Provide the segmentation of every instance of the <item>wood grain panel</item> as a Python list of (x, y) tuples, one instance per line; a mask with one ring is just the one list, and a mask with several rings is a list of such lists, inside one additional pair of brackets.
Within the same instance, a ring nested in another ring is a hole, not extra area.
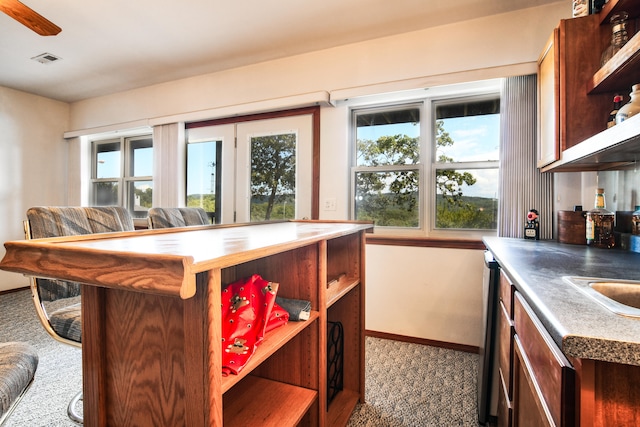
[(595, 371), (594, 380), (595, 393), (594, 412), (594, 426), (602, 427), (607, 426), (640, 426), (640, 370), (639, 366), (616, 364), (607, 362), (595, 361), (594, 366)]
[(540, 390), (541, 396), (555, 424), (559, 426), (573, 426), (575, 417), (575, 373), (570, 363), (557, 347), (518, 291), (514, 297), (514, 320), (516, 333), (520, 340), (526, 358), (530, 363), (530, 369), (536, 383)]
[(105, 364), (102, 368), (105, 372), (105, 393), (107, 397), (107, 425), (122, 426), (152, 425), (157, 426), (185, 426), (186, 414), (186, 390), (184, 353), (185, 347), (184, 334), (183, 301), (176, 297), (163, 297), (110, 289), (105, 292)]
[(269, 258), (261, 258), (234, 266), (236, 279), (247, 277), (257, 273), (266, 280), (279, 283), (278, 295), (287, 298), (302, 299), (311, 301), (313, 310), (318, 310), (317, 292), (318, 280), (317, 260), (319, 252), (315, 244), (269, 256)]
[(499, 291), (499, 299), (503, 304), (507, 314), (507, 319), (513, 319), (513, 294), (515, 289), (512, 284), (511, 280), (507, 277), (503, 270), (500, 270)]
[(610, 35), (601, 40), (599, 28), (599, 18), (596, 13), (585, 17), (561, 20), (559, 37), (560, 77), (560, 137), (561, 149), (565, 150), (580, 143), (593, 135), (606, 129), (606, 120), (612, 105), (613, 93), (587, 95), (586, 82), (592, 79), (593, 75), (600, 67), (600, 55), (605, 45), (603, 40), (610, 40)]
[(144, 257), (138, 254), (124, 253), (101, 256), (100, 252), (68, 248), (57, 245), (39, 243), (48, 239), (37, 239), (23, 242), (6, 242), (7, 253), (2, 261), (1, 268), (20, 273), (34, 275), (34, 272), (43, 272), (40, 277), (48, 277), (86, 283), (99, 286), (125, 288), (137, 291), (149, 292), (190, 297), (195, 290), (195, 280), (185, 276), (185, 268), (182, 258), (170, 256)]
[(541, 394), (535, 377), (531, 369), (530, 361), (528, 360), (524, 351), (517, 336), (514, 340), (514, 394), (513, 425), (520, 427), (556, 427), (544, 398)]

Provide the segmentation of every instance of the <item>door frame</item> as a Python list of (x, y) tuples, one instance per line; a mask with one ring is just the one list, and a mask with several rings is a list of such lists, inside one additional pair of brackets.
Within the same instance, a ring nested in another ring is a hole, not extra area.
[(229, 124), (234, 124), (251, 121), (289, 117), (301, 115), (311, 115), (312, 125), (312, 178), (311, 211), (311, 219), (319, 219), (319, 192), (320, 170), (320, 106), (312, 106), (286, 110), (246, 115), (242, 116), (222, 118), (195, 122), (185, 123), (185, 129), (192, 129), (201, 127), (214, 126)]

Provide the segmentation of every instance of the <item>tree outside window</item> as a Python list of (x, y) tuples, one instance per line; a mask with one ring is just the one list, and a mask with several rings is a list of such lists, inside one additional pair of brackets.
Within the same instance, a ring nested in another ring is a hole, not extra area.
[(260, 221), (280, 219), (295, 219), (296, 169), (296, 145), (297, 135), (292, 133), (251, 137), (251, 198), (250, 209), (251, 221)]
[[(354, 111), (355, 135), (355, 165), (352, 171), (354, 186), (354, 218), (358, 220), (373, 220), (377, 226), (386, 227), (420, 228), (431, 216), (434, 229), (495, 229), (497, 213), (497, 184), (499, 133), (499, 101), (495, 97), (488, 100), (467, 100), (436, 104), (433, 137), (424, 137), (420, 123), (420, 117), (424, 109), (422, 103), (390, 108), (379, 108)], [(431, 158), (433, 175), (422, 173), (420, 150)], [(435, 198), (433, 211), (425, 213), (423, 198)], [(433, 194), (429, 195), (425, 188), (433, 188)]]

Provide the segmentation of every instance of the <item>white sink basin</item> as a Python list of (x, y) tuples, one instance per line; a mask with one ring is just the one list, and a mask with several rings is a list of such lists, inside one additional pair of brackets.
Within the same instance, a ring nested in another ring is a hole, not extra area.
[(640, 281), (599, 278), (569, 276), (565, 276), (562, 280), (576, 287), (590, 297), (611, 311), (617, 314), (632, 317), (640, 317)]

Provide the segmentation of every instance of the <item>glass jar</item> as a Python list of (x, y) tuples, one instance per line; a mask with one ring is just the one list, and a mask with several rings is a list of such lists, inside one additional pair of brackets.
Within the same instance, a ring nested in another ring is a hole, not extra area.
[(623, 11), (612, 15), (610, 19), (612, 34), (611, 44), (606, 48), (601, 57), (601, 66), (603, 66), (628, 42), (628, 35), (626, 26), (628, 17), (628, 13)]
[(595, 198), (594, 209), (588, 211), (586, 215), (586, 241), (587, 245), (602, 248), (612, 248), (615, 246), (614, 227), (615, 217), (614, 213), (606, 209), (605, 194), (603, 188), (597, 188)]
[(632, 86), (632, 91), (630, 94), (631, 100), (626, 104), (620, 108), (616, 114), (616, 125), (631, 117), (639, 113), (640, 113), (640, 84), (636, 84)]

